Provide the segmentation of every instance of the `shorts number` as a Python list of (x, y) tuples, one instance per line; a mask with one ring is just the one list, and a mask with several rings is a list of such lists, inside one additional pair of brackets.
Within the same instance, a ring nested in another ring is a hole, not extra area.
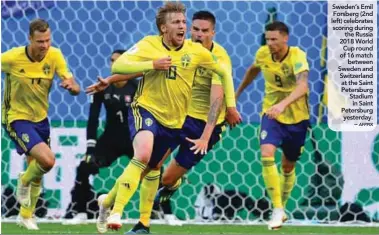
[(177, 68), (176, 66), (170, 66), (169, 70), (167, 70), (166, 75), (166, 79), (169, 79), (176, 80), (177, 70), (176, 72)]
[(124, 121), (123, 114), (121, 110), (119, 111), (115, 114), (119, 115), (120, 119), (120, 122), (123, 123)]
[(275, 76), (275, 82), (278, 87), (283, 87), (283, 84), (280, 76), (276, 75)]

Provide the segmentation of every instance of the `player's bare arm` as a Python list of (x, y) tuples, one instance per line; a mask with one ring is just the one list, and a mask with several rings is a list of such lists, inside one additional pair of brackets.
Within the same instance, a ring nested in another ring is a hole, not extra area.
[(114, 74), (106, 78), (102, 78), (101, 76), (98, 76), (98, 82), (94, 83), (96, 84), (91, 85), (86, 88), (86, 93), (91, 95), (104, 90), (111, 84), (130, 80), (139, 77), (143, 76), (143, 73), (137, 73), (135, 74)]
[(234, 127), (242, 122), (242, 118), (240, 114), (236, 108), (237, 107), (227, 107), (226, 113), (226, 117), (225, 118), (231, 128), (235, 128)]
[[(148, 70), (145, 62), (130, 62), (127, 60), (117, 60), (112, 67), (112, 71), (113, 75), (107, 78), (98, 77), (98, 82), (86, 88), (86, 93), (90, 94), (94, 94), (101, 91), (105, 89), (111, 84), (116, 82), (129, 80), (138, 77), (142, 76), (142, 72)], [(172, 63), (170, 57), (165, 57), (153, 61), (153, 69), (158, 70), (168, 70)], [(130, 68), (132, 67), (135, 69), (120, 69), (120, 67)], [(136, 70), (135, 73), (131, 74), (130, 73), (131, 70)], [(152, 61), (148, 61), (149, 64)]]
[(297, 84), (294, 91), (290, 93), (290, 95), (284, 99), (279, 103), (273, 106), (269, 109), (267, 110), (266, 114), (271, 118), (275, 118), (279, 116), (285, 109), (286, 107), (300, 98), (307, 94), (308, 90), (308, 73), (310, 73), (306, 70), (296, 75), (296, 84)]
[(235, 101), (235, 95), (234, 90), (233, 79), (229, 70), (222, 66), (217, 63), (216, 63), (213, 68), (209, 68), (214, 72), (216, 73), (224, 79), (221, 80), (224, 88), (226, 104), (227, 108), (226, 120), (232, 129), (234, 127), (242, 121), (241, 115), (240, 115), (235, 106), (236, 106)]
[(195, 145), (190, 148), (190, 149), (194, 151), (195, 154), (199, 153), (204, 154), (202, 155), (207, 154), (207, 152), (209, 140), (217, 123), (218, 118), (220, 114), (223, 103), (224, 97), (223, 99), (224, 95), (223, 87), (220, 85), (212, 85), (211, 89), (210, 104), (210, 110), (209, 110), (207, 123), (200, 138), (195, 140), (193, 139), (186, 138), (188, 141), (193, 143)]
[(245, 89), (248, 85), (249, 86), (252, 82), (257, 76), (260, 72), (260, 68), (252, 64), (248, 69), (245, 74), (243, 79), (240, 85), (237, 90), (236, 95), (236, 100), (238, 100), (238, 99), (241, 94)]
[(61, 87), (69, 91), (71, 95), (77, 96), (80, 92), (80, 87), (78, 83), (77, 83), (73, 77), (69, 78), (65, 78), (60, 84)]

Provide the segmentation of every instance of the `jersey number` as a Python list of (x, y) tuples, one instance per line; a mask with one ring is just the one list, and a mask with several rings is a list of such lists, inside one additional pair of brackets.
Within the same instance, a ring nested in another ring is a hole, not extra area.
[(280, 76), (276, 75), (275, 76), (275, 82), (278, 87), (283, 87), (283, 84)]
[(170, 67), (166, 72), (166, 79), (169, 79), (176, 80), (176, 76), (177, 72), (176, 71), (177, 67), (175, 66), (170, 66)]
[(121, 110), (119, 111), (115, 114), (119, 115), (120, 119), (120, 122), (123, 123), (124, 121), (123, 114)]

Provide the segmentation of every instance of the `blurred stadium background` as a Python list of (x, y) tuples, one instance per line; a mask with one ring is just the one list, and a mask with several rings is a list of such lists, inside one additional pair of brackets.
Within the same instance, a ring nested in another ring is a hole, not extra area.
[[(261, 1), (251, 2), (183, 1), (187, 7), (188, 26), (194, 11), (205, 9), (212, 11), (217, 19), (215, 40), (226, 48), (232, 58), (235, 87), (239, 85), (248, 66), (252, 63), (255, 52), (262, 45), (264, 25), (272, 19), (284, 21), (290, 28), (290, 45), (297, 45), (307, 52), (311, 70), (309, 76), (311, 117), (312, 127), (306, 142), (305, 150), (297, 168), (297, 183), (286, 208), (292, 221), (299, 220), (308, 224), (320, 222), (364, 221), (371, 223), (379, 220), (379, 128), (370, 133), (343, 133), (330, 131), (326, 123), (326, 106), (324, 85), (327, 73), (326, 66), (326, 38), (327, 2), (269, 2)], [(155, 15), (157, 7), (162, 5), (162, 1), (129, 1), (125, 2), (111, 1), (2, 1), (1, 52), (20, 45), (27, 45), (28, 22), (37, 17), (47, 19), (52, 30), (53, 45), (61, 49), (67, 60), (70, 68), (83, 88), (95, 82), (98, 75), (109, 76), (109, 55), (115, 49), (128, 48), (147, 34), (156, 34)], [(229, 221), (256, 222), (263, 221), (269, 209), (261, 175), (260, 155), (257, 134), (264, 84), (260, 77), (242, 96), (238, 106), (245, 122), (237, 128), (225, 132), (221, 143), (193, 170), (188, 175), (188, 180), (173, 198), (173, 212), (181, 219), (193, 222), (195, 218), (194, 201), (205, 184), (215, 183), (222, 191), (233, 190), (245, 193), (254, 201), (253, 208), (238, 207)], [(83, 92), (77, 97), (68, 96), (57, 86), (58, 78), (51, 89), (49, 115), (52, 125), (52, 147), (57, 159), (55, 168), (44, 179), (43, 203), (40, 209), (39, 217), (57, 221), (63, 216), (70, 200), (70, 191), (74, 183), (75, 170), (86, 149), (85, 130), (90, 98)], [(15, 186), (18, 173), (25, 167), (22, 157), (18, 156), (13, 145), (2, 130), (1, 160), (2, 208), (3, 221), (12, 220), (18, 209), (13, 200), (11, 193)], [(108, 191), (129, 160), (122, 158), (109, 169), (102, 169), (99, 175), (93, 178), (95, 192)], [(128, 218), (138, 218), (138, 193), (124, 211)]]

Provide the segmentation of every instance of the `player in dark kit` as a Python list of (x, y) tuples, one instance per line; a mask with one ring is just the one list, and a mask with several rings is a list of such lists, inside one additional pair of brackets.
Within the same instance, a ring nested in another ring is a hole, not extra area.
[[(66, 218), (74, 217), (70, 220), (66, 220), (64, 224), (78, 224), (85, 223), (88, 217), (89, 211), (87, 211), (87, 203), (94, 199), (95, 196), (91, 189), (88, 176), (98, 174), (100, 168), (107, 167), (120, 157), (124, 155), (130, 158), (133, 157), (133, 148), (130, 136), (128, 122), (128, 111), (133, 99), (139, 82), (135, 79), (133, 80), (118, 82), (108, 87), (103, 91), (91, 96), (91, 102), (87, 130), (87, 151), (85, 157), (77, 168), (77, 173), (74, 187), (72, 191), (72, 200), (67, 211)], [(106, 110), (106, 122), (103, 134), (97, 139), (97, 132), (99, 124), (99, 116), (101, 109), (103, 103)], [(111, 65), (125, 50), (116, 50), (112, 53), (111, 60)]]

